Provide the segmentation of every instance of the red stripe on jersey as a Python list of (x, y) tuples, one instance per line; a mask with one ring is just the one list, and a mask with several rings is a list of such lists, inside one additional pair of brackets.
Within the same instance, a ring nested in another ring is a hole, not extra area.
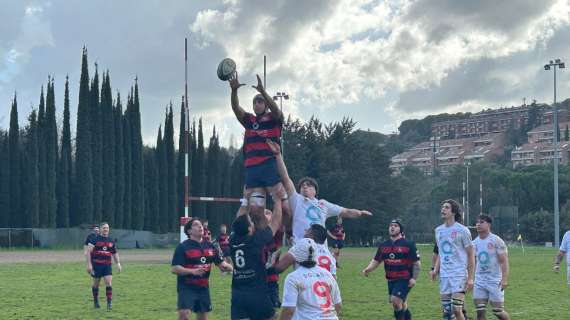
[(267, 282), (278, 282), (279, 280), (279, 275), (275, 274), (270, 274), (272, 275), (268, 275), (266, 279)]
[(267, 160), (271, 158), (272, 157), (267, 156), (264, 156), (260, 157), (252, 157), (245, 160), (245, 166), (247, 167), (260, 164)]
[(204, 252), (204, 256), (206, 257), (210, 257), (215, 256), (215, 251), (212, 249), (205, 249)]
[(109, 260), (95, 259), (94, 258), (93, 262), (99, 264), (110, 264), (112, 263), (110, 259)]
[(191, 249), (186, 251), (185, 252), (185, 256), (188, 258), (198, 258), (202, 256), (202, 254), (201, 250), (195, 249)]
[(112, 256), (112, 253), (107, 251), (97, 250), (99, 251), (94, 251), (93, 254), (95, 256), (108, 256), (108, 257)]
[(406, 279), (410, 277), (410, 275), (409, 271), (405, 270), (403, 271), (386, 271), (386, 278), (391, 279), (397, 279), (404, 278)]
[(95, 246), (102, 247), (113, 247), (113, 242), (107, 242), (101, 241), (97, 241), (95, 245)]
[(273, 138), (280, 137), (281, 135), (281, 130), (279, 127), (275, 127), (275, 128), (260, 130), (246, 129), (245, 135), (246, 139), (248, 137), (257, 137), (257, 136), (269, 138)]
[(184, 268), (193, 269), (202, 269), (207, 272), (211, 271), (211, 265), (209, 264), (187, 264), (183, 265)]
[(395, 246), (393, 247), (382, 247), (382, 253), (408, 253), (410, 249), (409, 247), (401, 246)]
[(383, 262), (387, 265), (391, 265), (398, 266), (407, 265), (411, 265), (415, 262), (409, 259), (387, 259)]

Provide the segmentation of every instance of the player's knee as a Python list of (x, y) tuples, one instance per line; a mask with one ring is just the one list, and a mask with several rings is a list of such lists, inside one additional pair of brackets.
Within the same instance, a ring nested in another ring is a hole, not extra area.
[(189, 312), (186, 310), (179, 310), (178, 313), (178, 319), (181, 320), (189, 320)]
[(399, 301), (398, 301), (394, 299), (392, 299), (392, 305), (395, 311), (396, 310), (400, 310), (404, 308), (404, 306), (401, 300)]
[(463, 304), (464, 306), (464, 301), (461, 299), (452, 298), (451, 305), (452, 303), (453, 312), (455, 315), (459, 315), (462, 314)]
[(504, 316), (505, 311), (503, 306), (493, 306), (492, 311), (495, 316), (500, 319), (503, 319), (503, 314)]

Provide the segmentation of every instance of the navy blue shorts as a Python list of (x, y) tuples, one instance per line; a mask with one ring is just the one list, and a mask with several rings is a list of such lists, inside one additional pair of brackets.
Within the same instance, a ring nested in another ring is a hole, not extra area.
[(231, 308), (231, 319), (234, 320), (242, 319), (259, 320), (264, 320), (272, 318), (275, 314), (274, 306), (266, 292), (247, 291), (243, 291), (232, 289)]
[(98, 264), (94, 263), (92, 264), (93, 268), (91, 275), (94, 278), (101, 278), (103, 277), (112, 275), (112, 265), (110, 264)]
[(281, 303), (279, 297), (279, 283), (277, 282), (268, 282), (268, 294), (274, 308), (279, 308), (281, 307)]
[(335, 248), (342, 249), (344, 246), (344, 240), (337, 240), (333, 239), (332, 242), (332, 247)]
[(255, 188), (259, 188), (272, 187), (281, 182), (278, 172), (275, 158), (272, 158), (260, 164), (245, 168), (245, 185), (247, 189)]
[(195, 313), (204, 313), (212, 311), (212, 307), (211, 302), (209, 289), (186, 289), (178, 289), (178, 297), (177, 306), (178, 310), (188, 309)]
[(409, 281), (410, 280), (406, 280), (400, 279), (402, 280), (394, 280), (388, 281), (388, 291), (390, 296), (394, 296), (406, 301), (408, 293), (410, 292), (411, 288), (408, 287)]

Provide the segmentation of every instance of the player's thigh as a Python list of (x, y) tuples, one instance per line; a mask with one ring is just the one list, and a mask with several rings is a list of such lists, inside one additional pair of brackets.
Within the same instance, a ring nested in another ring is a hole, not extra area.
[(100, 277), (93, 277), (93, 287), (97, 288), (98, 287), (99, 287), (101, 279)]
[(208, 313), (204, 313), (206, 312), (202, 313), (196, 313), (197, 320), (207, 320), (208, 318)]

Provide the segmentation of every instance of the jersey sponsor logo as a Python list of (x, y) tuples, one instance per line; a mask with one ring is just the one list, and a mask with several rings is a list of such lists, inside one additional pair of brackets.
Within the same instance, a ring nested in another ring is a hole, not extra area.
[(259, 124), (256, 122), (255, 121), (252, 125), (252, 127), (255, 131), (256, 130), (259, 128)]
[(490, 257), (488, 253), (484, 251), (478, 254), (477, 258), (479, 265), (480, 270), (481, 272), (485, 272), (489, 271), (490, 267)]
[(394, 253), (390, 253), (389, 256), (390, 259), (395, 259), (395, 254)]
[(306, 210), (306, 217), (309, 221), (311, 225), (314, 224), (320, 224), (321, 220), (322, 209), (316, 206), (312, 205)]

